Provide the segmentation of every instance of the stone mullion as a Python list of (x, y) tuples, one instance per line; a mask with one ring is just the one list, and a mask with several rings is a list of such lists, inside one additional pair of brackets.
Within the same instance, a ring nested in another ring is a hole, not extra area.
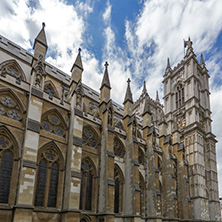
[(50, 181), (50, 171), (51, 165), (50, 167), (48, 162), (47, 165), (48, 163), (47, 174), (46, 186), (45, 191), (45, 195), (44, 199), (45, 197), (44, 204), (45, 209), (46, 208), (48, 204), (49, 189)]
[(87, 184), (86, 186), (87, 182), (87, 175), (88, 174), (84, 173), (83, 184), (82, 199), (82, 206), (81, 206), (83, 210), (85, 210), (86, 200), (86, 188)]

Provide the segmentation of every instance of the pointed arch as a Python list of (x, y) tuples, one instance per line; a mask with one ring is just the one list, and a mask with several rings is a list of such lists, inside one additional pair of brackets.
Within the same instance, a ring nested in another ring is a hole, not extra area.
[(18, 163), (19, 155), (19, 148), (18, 143), (16, 139), (11, 132), (6, 126), (0, 126), (0, 203), (11, 204), (13, 203), (15, 197), (16, 183), (17, 179), (16, 175), (18, 174), (18, 169), (19, 161)]
[(62, 182), (62, 177), (64, 169), (64, 159), (60, 149), (59, 148), (55, 143), (56, 142), (52, 141), (50, 142), (45, 144), (40, 148), (38, 152), (37, 167), (36, 181), (35, 190), (35, 197), (34, 204), (35, 206), (46, 207), (56, 207), (58, 206), (58, 202), (61, 198), (60, 199), (62, 193), (59, 189), (59, 185), (60, 187)]
[(20, 121), (22, 121), (23, 117), (23, 113), (24, 115), (26, 111), (24, 104), (23, 106), (23, 103), (13, 90), (12, 90), (9, 88), (1, 88), (0, 91), (0, 115), (3, 115), (15, 120)]
[(115, 124), (115, 126), (121, 130), (123, 130), (123, 125), (122, 120), (117, 120)]
[(93, 161), (90, 157), (87, 156), (82, 159), (81, 168), (81, 180), (80, 199), (80, 209), (85, 210), (93, 210), (94, 207), (95, 209), (95, 203), (92, 201), (96, 198), (95, 197), (96, 192), (92, 192), (96, 189), (95, 180), (97, 176), (96, 173), (96, 167)]
[(145, 161), (145, 156), (144, 152), (140, 146), (138, 149), (138, 160), (139, 164), (144, 165)]
[(0, 75), (2, 76), (6, 76), (6, 74), (8, 74), (15, 77), (16, 78), (21, 80), (26, 81), (26, 77), (21, 67), (15, 59), (11, 59), (13, 60), (8, 60), (0, 64)]
[(98, 139), (99, 137), (97, 133), (93, 127), (89, 125), (85, 125), (83, 128), (83, 135), (82, 137), (83, 145), (87, 145), (91, 147), (97, 148), (99, 141)]
[(124, 177), (122, 172), (120, 168), (116, 163), (114, 166), (114, 185), (115, 183), (114, 192), (114, 213), (118, 213), (122, 212), (123, 208), (123, 191)]
[(114, 140), (113, 146), (115, 156), (122, 158), (124, 157), (125, 153), (125, 149), (123, 144), (121, 140), (116, 136), (115, 135)]
[(51, 133), (53, 133), (59, 136), (65, 137), (66, 135), (67, 125), (64, 119), (60, 113), (59, 113), (57, 109), (52, 109), (43, 113), (41, 120), (41, 129), (42, 129)]
[(49, 97), (54, 97), (54, 96), (58, 98), (59, 98), (59, 94), (54, 84), (51, 80), (46, 80), (44, 84), (44, 91), (49, 94)]

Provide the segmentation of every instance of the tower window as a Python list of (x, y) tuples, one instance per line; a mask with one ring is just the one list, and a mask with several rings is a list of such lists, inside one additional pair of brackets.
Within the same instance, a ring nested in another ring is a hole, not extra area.
[(178, 108), (182, 106), (183, 104), (184, 106), (184, 86), (183, 88), (182, 84), (179, 84), (176, 89), (176, 108)]

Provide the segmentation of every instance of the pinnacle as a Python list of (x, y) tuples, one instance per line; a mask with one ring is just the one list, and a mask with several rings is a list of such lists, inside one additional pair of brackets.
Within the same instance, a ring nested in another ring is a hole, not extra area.
[(133, 103), (132, 92), (131, 94), (130, 84), (131, 80), (128, 78), (127, 82), (128, 84), (125, 96), (124, 103), (122, 104), (124, 104), (128, 101), (132, 103)]
[(37, 36), (34, 43), (34, 47), (33, 48), (35, 47), (36, 41), (40, 42), (41, 43), (47, 48), (48, 47), (47, 43), (46, 36), (44, 28), (45, 28), (45, 24), (44, 21), (42, 24), (42, 28), (38, 35)]
[(159, 98), (158, 91), (156, 91), (156, 101), (160, 101)]
[(75, 66), (79, 68), (79, 69), (83, 71), (83, 67), (81, 57), (81, 48), (78, 49), (78, 54), (74, 63), (71, 70), (72, 73), (72, 71)]
[(204, 64), (203, 54), (201, 52), (201, 60), (200, 64)]
[(104, 86), (107, 86), (110, 90), (111, 88), (109, 79), (108, 70), (108, 65), (109, 65), (107, 61), (106, 61), (105, 65), (104, 63), (105, 69), (102, 82), (100, 89)]
[(144, 82), (142, 93), (141, 96), (147, 94), (146, 83), (145, 79)]

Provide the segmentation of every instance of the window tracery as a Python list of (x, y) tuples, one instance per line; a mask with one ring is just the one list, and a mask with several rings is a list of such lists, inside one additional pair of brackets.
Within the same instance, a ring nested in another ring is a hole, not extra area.
[(118, 157), (122, 158), (124, 156), (125, 152), (125, 151), (122, 144), (119, 140), (120, 139), (115, 138), (114, 141), (114, 154)]
[(20, 121), (22, 120), (22, 112), (18, 104), (12, 96), (5, 94), (1, 94), (0, 97), (0, 114), (8, 117), (15, 120)]
[(95, 172), (95, 170), (93, 166), (88, 159), (84, 159), (81, 166), (81, 182), (80, 201), (80, 209), (85, 210), (92, 210), (92, 199), (93, 183)]
[(35, 206), (44, 207), (56, 207), (57, 205), (58, 188), (59, 184), (59, 168), (62, 164), (61, 162), (61, 158), (56, 150), (54, 145), (52, 144), (50, 145), (46, 145), (46, 148), (42, 149), (41, 149), (38, 160), (38, 170), (36, 182), (35, 203), (34, 201)]
[(57, 135), (63, 137), (65, 136), (65, 127), (63, 122), (59, 116), (54, 112), (52, 112), (47, 115), (43, 114), (43, 117), (41, 123), (41, 128), (44, 130)]
[(49, 93), (49, 98), (52, 99), (53, 99), (54, 95), (55, 97), (59, 97), (58, 93), (55, 86), (51, 80), (47, 80), (46, 82), (45, 80), (44, 89), (44, 93), (45, 91), (48, 95)]
[(83, 139), (82, 137), (83, 141), (83, 144), (93, 147), (96, 147), (96, 136), (92, 129), (88, 128), (90, 127), (85, 127), (83, 130)]

